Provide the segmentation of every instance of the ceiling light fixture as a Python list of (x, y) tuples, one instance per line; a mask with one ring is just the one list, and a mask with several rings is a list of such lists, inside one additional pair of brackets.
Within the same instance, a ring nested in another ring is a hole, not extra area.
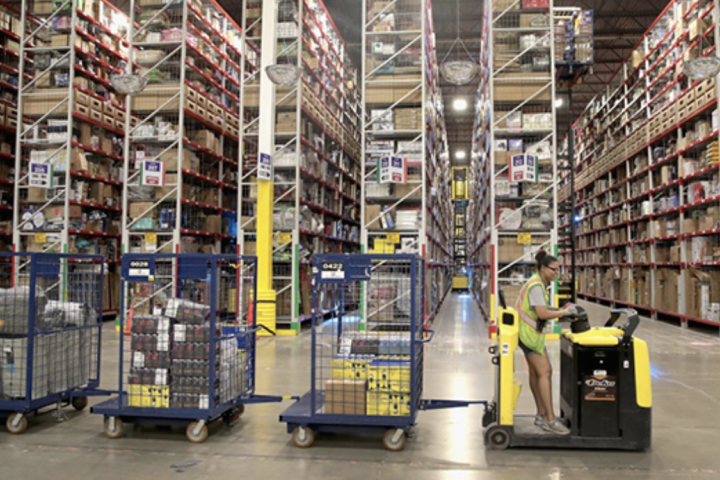
[(698, 46), (698, 58), (693, 59), (685, 62), (683, 66), (683, 70), (690, 80), (696, 81), (708, 79), (712, 77), (717, 77), (720, 72), (720, 59), (714, 53), (707, 56), (703, 56), (703, 37), (701, 36)]
[[(296, 60), (290, 57), (285, 59), (287, 63), (277, 63), (266, 67), (265, 71), (268, 77), (275, 85), (282, 86), (291, 86), (296, 84), (301, 76), (301, 69), (294, 63)], [(298, 16), (294, 3), (290, 0), (280, 0), (278, 7), (278, 22), (289, 22), (293, 21), (297, 24)], [(281, 57), (286, 56), (282, 53), (291, 50), (292, 44), (289, 48), (283, 45), (283, 49), (280, 54)]]
[[(460, 27), (459, 0), (456, 0), (456, 19), (457, 37), (451, 46), (440, 65), (440, 70), (441, 74), (445, 80), (455, 85), (466, 85), (476, 76), (479, 70), (479, 65), (473, 58), (469, 51), (460, 37)], [(451, 57), (452, 52), (459, 43), (469, 58), (463, 58), (461, 50), (460, 55)]]
[(465, 159), (466, 157), (466, 152), (463, 150), (458, 150), (460, 151), (456, 151), (455, 156), (456, 159), (461, 160)]
[(458, 98), (454, 100), (453, 105), (454, 110), (459, 111), (461, 111), (466, 110), (468, 105), (466, 100), (462, 98)]

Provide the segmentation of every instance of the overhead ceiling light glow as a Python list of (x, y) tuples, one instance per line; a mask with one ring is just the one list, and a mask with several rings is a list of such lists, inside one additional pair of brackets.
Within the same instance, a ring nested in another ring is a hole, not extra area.
[(558, 108), (563, 107), (561, 106), (565, 103), (564, 102), (563, 98), (557, 98), (555, 102), (555, 107)]
[(453, 108), (457, 111), (461, 111), (466, 110), (468, 105), (466, 100), (462, 98), (458, 98), (454, 100), (453, 104)]
[(455, 153), (455, 158), (459, 160), (462, 160), (466, 158), (466, 153), (464, 150), (460, 150)]

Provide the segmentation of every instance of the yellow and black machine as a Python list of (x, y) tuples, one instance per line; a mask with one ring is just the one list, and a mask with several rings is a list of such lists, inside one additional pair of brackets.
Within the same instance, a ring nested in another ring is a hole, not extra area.
[(452, 198), (455, 206), (454, 227), (454, 262), (455, 266), (452, 281), (452, 287), (453, 291), (465, 291), (469, 290), (470, 283), (469, 272), (467, 266), (467, 205), (469, 200), (468, 191), (468, 167), (453, 167), (452, 182)]
[[(613, 310), (608, 321), (601, 328), (590, 328), (586, 312), (578, 306), (579, 314), (572, 323), (572, 330), (563, 332), (561, 339), (561, 418), (570, 430), (570, 434), (564, 436), (547, 432), (534, 425), (534, 415), (516, 415), (515, 411), (522, 384), (514, 378), (515, 351), (518, 347), (518, 315), (516, 310), (506, 307), (501, 293), (503, 308), (499, 309), (497, 345), (490, 346), (493, 364), (498, 367), (497, 388), (494, 401), (487, 407), (483, 421), (486, 447), (498, 450), (515, 447), (640, 450), (649, 448), (651, 444), (651, 419), (652, 399), (649, 354), (646, 342), (633, 336), (640, 321), (637, 313), (632, 309)], [(627, 322), (620, 327), (614, 326), (623, 315)]]

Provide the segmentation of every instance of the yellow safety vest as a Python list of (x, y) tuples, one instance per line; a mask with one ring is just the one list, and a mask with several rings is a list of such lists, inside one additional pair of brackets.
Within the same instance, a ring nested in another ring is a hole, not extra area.
[(539, 319), (535, 310), (530, 304), (529, 290), (534, 286), (539, 285), (542, 289), (547, 306), (549, 301), (548, 294), (544, 284), (538, 274), (536, 273), (526, 282), (521, 291), (516, 302), (515, 309), (518, 313), (520, 319), (519, 326), (519, 338), (522, 343), (529, 348), (541, 354), (543, 353), (545, 345), (545, 336), (543, 332), (544, 326), (546, 322)]

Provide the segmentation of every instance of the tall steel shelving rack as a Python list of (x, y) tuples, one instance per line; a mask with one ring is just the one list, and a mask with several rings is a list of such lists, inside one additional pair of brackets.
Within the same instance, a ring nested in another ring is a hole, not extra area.
[[(297, 85), (276, 87), (272, 162), (274, 186), (272, 270), (273, 286), (276, 296), (276, 334), (298, 334), (304, 323), (311, 320), (311, 284), (310, 259), (312, 255), (326, 253), (358, 253), (360, 245), (360, 108), (358, 72), (347, 53), (346, 46), (321, 0), (282, 1), (278, 6), (275, 62), (295, 65), (302, 73)], [(244, 113), (250, 120), (243, 134), (242, 183), (243, 201), (241, 222), (246, 246), (251, 245), (257, 223), (257, 164), (260, 115), (272, 114), (261, 106), (259, 75), (251, 73), (244, 85)], [(244, 5), (247, 48), (260, 53), (263, 1), (245, 0)]]
[[(18, 125), (18, 80), (20, 72), (20, 44), (22, 32), (21, 10), (19, 5), (11, 5), (0, 1), (0, 91), (0, 153), (0, 241), (3, 246), (2, 250), (12, 250), (11, 241), (13, 228), (12, 217), (14, 192), (13, 185), (15, 162), (16, 137)], [(32, 78), (26, 75), (26, 79)]]
[(214, 0), (138, 0), (131, 3), (130, 54), (127, 72), (147, 78), (149, 83), (142, 92), (128, 98), (127, 108), (135, 114), (126, 118), (123, 227), (123, 251), (131, 253), (236, 253), (237, 224), (240, 111), (243, 64), (241, 29)]
[[(474, 220), (471, 253), (473, 277), (473, 292), (488, 320), (491, 335), (496, 332), (495, 315), (500, 304), (499, 291), (501, 287), (507, 304), (514, 304), (522, 284), (533, 274), (535, 253), (542, 247), (552, 255), (557, 255), (557, 167), (554, 43), (552, 20), (553, 1), (544, 0), (492, 0), (486, 3), (484, 41), (481, 58), (489, 73), (481, 79), (478, 99), (471, 176), (474, 180), (472, 208)], [(557, 285), (552, 288), (554, 302)], [(553, 323), (548, 329), (557, 329)]]
[(129, 17), (104, 0), (69, 0), (60, 2), (22, 1), (21, 23), (25, 26), (20, 43), (20, 58), (18, 82), (18, 131), (16, 147), (13, 243), (15, 251), (102, 254), (111, 271), (105, 277), (106, 298), (103, 307), (104, 313), (116, 313), (119, 306), (115, 300), (119, 285), (116, 269), (119, 258), (120, 221), (121, 205), (120, 199), (123, 125), (126, 112), (122, 104), (124, 100), (109, 83), (109, 76), (118, 72), (126, 60), (127, 44), (124, 37)]
[(483, 27), (480, 54), (480, 75), (475, 106), (475, 114), (470, 165), (468, 173), (469, 181), (469, 190), (467, 243), (468, 267), (470, 278), (470, 290), (486, 320), (490, 321), (490, 286), (491, 280), (490, 271), (490, 228), (489, 217), (492, 204), (491, 197), (490, 182), (491, 144), (490, 128), (492, 108), (490, 100), (490, 44), (489, 39), (490, 11), (489, 4), (486, 3), (483, 13)]
[[(439, 87), (439, 74), (436, 56), (431, 2), (427, 0), (365, 0), (363, 12), (363, 111), (365, 115), (363, 130), (362, 200), (363, 222), (362, 242), (364, 251), (372, 253), (418, 253), (426, 258), (426, 274), (425, 323), (432, 321), (451, 285), (453, 241), (452, 237), (454, 212), (451, 201), (451, 178), (442, 97)], [(383, 159), (394, 159), (399, 162), (400, 177), (397, 183), (386, 182), (379, 172)], [(392, 315), (370, 312), (364, 320), (369, 328), (379, 328), (394, 321)]]
[[(574, 124), (575, 155), (574, 178), (577, 203), (577, 253), (579, 297), (609, 306), (632, 307), (655, 318), (671, 319), (685, 326), (700, 324), (720, 326), (720, 317), (711, 309), (702, 310), (701, 297), (713, 303), (699, 284), (716, 283), (718, 262), (703, 244), (716, 239), (717, 211), (717, 113), (718, 83), (716, 78), (693, 80), (685, 74), (684, 63), (695, 58), (718, 55), (717, 40), (720, 36), (720, 3), (710, 0), (684, 2), (672, 0), (658, 17), (615, 76)], [(559, 194), (564, 201), (572, 195), (569, 173)]]

